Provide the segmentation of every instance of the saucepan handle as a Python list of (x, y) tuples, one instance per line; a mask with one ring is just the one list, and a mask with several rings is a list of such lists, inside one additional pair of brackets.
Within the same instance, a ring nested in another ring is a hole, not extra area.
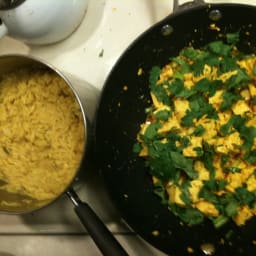
[(73, 189), (69, 189), (66, 193), (72, 201), (75, 207), (74, 209), (80, 220), (102, 253), (103, 255), (110, 256), (128, 256), (127, 252), (123, 248), (113, 235), (92, 209), (87, 203), (81, 201), (76, 194)]
[(188, 1), (184, 3), (182, 3), (181, 5), (180, 0), (173, 0), (173, 12), (177, 12), (182, 10), (189, 9), (196, 6), (205, 4), (205, 1), (203, 0), (198, 0)]

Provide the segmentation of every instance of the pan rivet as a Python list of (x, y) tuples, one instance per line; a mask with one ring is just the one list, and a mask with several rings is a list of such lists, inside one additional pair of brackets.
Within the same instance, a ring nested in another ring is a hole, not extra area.
[(209, 18), (213, 21), (217, 21), (221, 19), (222, 18), (222, 14), (221, 11), (217, 10), (219, 9), (213, 9), (215, 10), (211, 10), (209, 13)]
[(165, 25), (161, 28), (161, 32), (163, 36), (170, 36), (168, 35), (172, 34), (173, 30), (173, 27), (171, 25), (167, 24)]
[(207, 255), (213, 255), (215, 252), (215, 248), (213, 244), (209, 243), (205, 243), (201, 245), (201, 249), (204, 254)]

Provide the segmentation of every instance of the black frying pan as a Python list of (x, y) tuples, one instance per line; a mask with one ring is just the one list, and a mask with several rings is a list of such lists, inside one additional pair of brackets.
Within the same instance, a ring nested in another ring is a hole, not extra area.
[[(201, 225), (191, 227), (181, 224), (179, 219), (172, 214), (165, 206), (161, 205), (159, 198), (153, 194), (153, 188), (151, 179), (148, 175), (143, 160), (139, 158), (131, 151), (140, 125), (145, 119), (144, 109), (150, 105), (148, 82), (149, 71), (154, 64), (162, 66), (168, 63), (170, 57), (178, 54), (181, 49), (191, 43), (196, 47), (200, 47), (212, 41), (220, 38), (227, 32), (235, 32), (240, 31), (241, 39), (239, 48), (246, 52), (255, 52), (256, 40), (256, 7), (237, 4), (222, 4), (212, 5), (205, 4), (188, 9), (182, 10), (166, 18), (151, 28), (137, 39), (123, 54), (113, 69), (104, 86), (96, 117), (95, 128), (96, 143), (95, 145), (97, 160), (108, 190), (115, 204), (130, 227), (149, 243), (168, 254), (177, 256), (188, 255), (188, 247), (193, 248), (194, 255), (209, 255), (228, 256), (233, 255), (256, 256), (256, 219), (249, 221), (247, 225), (239, 228), (230, 223), (217, 231), (209, 221)], [(209, 27), (214, 22), (222, 31), (210, 30)], [(144, 73), (138, 77), (137, 72), (140, 67)], [(153, 235), (155, 229), (159, 231), (159, 236)]]

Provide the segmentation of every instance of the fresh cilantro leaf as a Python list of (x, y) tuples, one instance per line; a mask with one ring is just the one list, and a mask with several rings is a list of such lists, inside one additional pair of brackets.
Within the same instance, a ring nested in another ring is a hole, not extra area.
[(154, 115), (154, 116), (157, 120), (161, 120), (166, 121), (169, 119), (171, 112), (167, 110), (163, 110), (156, 112)]
[(183, 49), (180, 53), (180, 55), (182, 55), (187, 58), (193, 60), (194, 60), (198, 57), (199, 53), (200, 52), (192, 47), (187, 47)]
[(157, 122), (155, 123), (151, 123), (147, 128), (143, 136), (143, 138), (145, 138), (151, 140), (155, 138), (158, 134), (157, 131), (161, 126), (161, 124)]
[(181, 219), (181, 220), (190, 225), (194, 225), (202, 223), (204, 219), (204, 215), (198, 210), (194, 208), (190, 207), (187, 208), (181, 207), (175, 204), (169, 204), (169, 207), (173, 213)]
[(134, 144), (133, 147), (133, 152), (137, 154), (141, 151), (142, 147), (140, 143), (138, 142)]
[(191, 201), (189, 189), (191, 185), (189, 180), (185, 180), (180, 187), (180, 189), (182, 192), (180, 196), (180, 198), (186, 205), (190, 205), (191, 203)]
[(220, 107), (221, 111), (225, 111), (231, 108), (233, 104), (237, 101), (242, 98), (241, 95), (235, 92), (228, 91), (224, 91), (222, 95), (223, 102)]
[(162, 182), (158, 181), (158, 182), (154, 184), (154, 193), (161, 198), (161, 202), (162, 204), (166, 204), (168, 203), (168, 199), (167, 197), (165, 188)]
[(151, 85), (150, 87), (151, 91), (156, 97), (158, 101), (162, 102), (166, 105), (170, 105), (171, 103), (170, 99), (166, 92), (165, 88), (161, 87), (163, 86), (157, 85)]
[(235, 197), (239, 200), (240, 204), (244, 205), (248, 205), (249, 206), (254, 202), (255, 202), (256, 197), (255, 194), (249, 191), (248, 191), (246, 187), (239, 187), (235, 189)]
[(198, 157), (202, 156), (204, 153), (203, 149), (201, 148), (203, 147), (195, 147), (194, 146), (193, 151), (195, 151)]
[(196, 96), (191, 98), (189, 106), (190, 106), (190, 110), (188, 110), (182, 120), (182, 125), (185, 126), (191, 126), (193, 123), (193, 119), (197, 119), (203, 117), (201, 116), (207, 115), (208, 118), (218, 119), (218, 116), (215, 109), (214, 109), (212, 105), (207, 102), (204, 98), (205, 97), (201, 97), (198, 95), (194, 95)]
[(252, 164), (256, 164), (256, 150), (251, 150), (247, 153), (249, 154), (247, 155), (245, 160), (246, 160), (247, 163)]
[(256, 96), (254, 96), (252, 101), (254, 106), (255, 104), (256, 106)]
[(236, 201), (232, 201), (226, 205), (225, 208), (225, 212), (228, 217), (232, 217), (236, 215), (238, 212), (239, 203)]
[(220, 75), (227, 72), (235, 70), (239, 68), (240, 68), (237, 63), (237, 61), (238, 59), (234, 57), (223, 57), (220, 61), (219, 65), (218, 74), (219, 75)]
[(198, 136), (202, 136), (205, 132), (205, 128), (201, 125), (200, 125), (196, 127), (193, 133), (193, 135)]
[(241, 130), (241, 126), (243, 126), (245, 122), (245, 118), (244, 118), (239, 115), (232, 115), (228, 122), (220, 127), (220, 131), (223, 135), (227, 135), (233, 132), (234, 132), (234, 128), (238, 130)]
[(213, 224), (216, 229), (218, 229), (228, 222), (229, 218), (227, 216), (221, 215), (216, 218), (212, 219)]
[(216, 41), (209, 43), (206, 48), (213, 53), (219, 55), (223, 56), (227, 56), (231, 54), (230, 53), (232, 48), (231, 46), (224, 43), (222, 42), (224, 41)]
[(152, 68), (149, 75), (149, 84), (152, 85), (156, 85), (156, 84), (159, 79), (159, 77), (161, 73), (161, 68), (157, 66), (156, 66), (152, 67)]
[(172, 61), (176, 62), (179, 66), (179, 69), (178, 69), (181, 74), (187, 73), (190, 72), (190, 65), (184, 60), (179, 57), (174, 57), (176, 58), (172, 58)]
[(246, 72), (244, 70), (237, 68), (237, 74), (232, 76), (226, 81), (224, 85), (228, 90), (233, 89), (240, 89), (245, 87), (243, 86), (247, 86), (247, 83), (250, 82), (251, 79), (250, 78)]
[(175, 97), (184, 98), (188, 98), (193, 95), (196, 94), (196, 91), (194, 90), (187, 89), (184, 85), (183, 81), (179, 80), (180, 79), (176, 79), (171, 83), (169, 85), (169, 90), (173, 96), (174, 95)]
[(206, 78), (204, 78), (200, 80), (195, 84), (194, 89), (195, 90), (200, 93), (205, 93), (210, 97), (214, 95), (216, 91), (222, 84), (223, 83), (219, 80), (211, 81)]
[(175, 167), (175, 168), (183, 170), (188, 176), (189, 178), (194, 179), (198, 177), (198, 173), (193, 169), (193, 160), (188, 158), (184, 156), (180, 153), (172, 151), (171, 153), (170, 151), (170, 155), (173, 162), (173, 164)]
[(237, 167), (231, 166), (233, 167), (226, 168), (225, 170), (229, 172), (236, 173), (240, 173), (241, 171), (241, 169)]
[(239, 32), (235, 32), (237, 33), (227, 33), (226, 36), (227, 42), (228, 44), (232, 44), (234, 45), (238, 43), (240, 39), (240, 37)]
[(203, 186), (200, 191), (198, 195), (200, 199), (201, 198), (202, 198), (209, 202), (213, 203), (214, 204), (218, 204), (218, 196), (217, 196), (213, 193), (205, 186)]

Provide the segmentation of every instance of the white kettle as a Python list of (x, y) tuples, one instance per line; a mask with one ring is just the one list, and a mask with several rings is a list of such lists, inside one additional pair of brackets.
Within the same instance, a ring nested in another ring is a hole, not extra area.
[(0, 0), (0, 38), (6, 35), (23, 41), (30, 44), (50, 44), (64, 39), (73, 33), (82, 21), (86, 11), (88, 3), (88, 0)]

